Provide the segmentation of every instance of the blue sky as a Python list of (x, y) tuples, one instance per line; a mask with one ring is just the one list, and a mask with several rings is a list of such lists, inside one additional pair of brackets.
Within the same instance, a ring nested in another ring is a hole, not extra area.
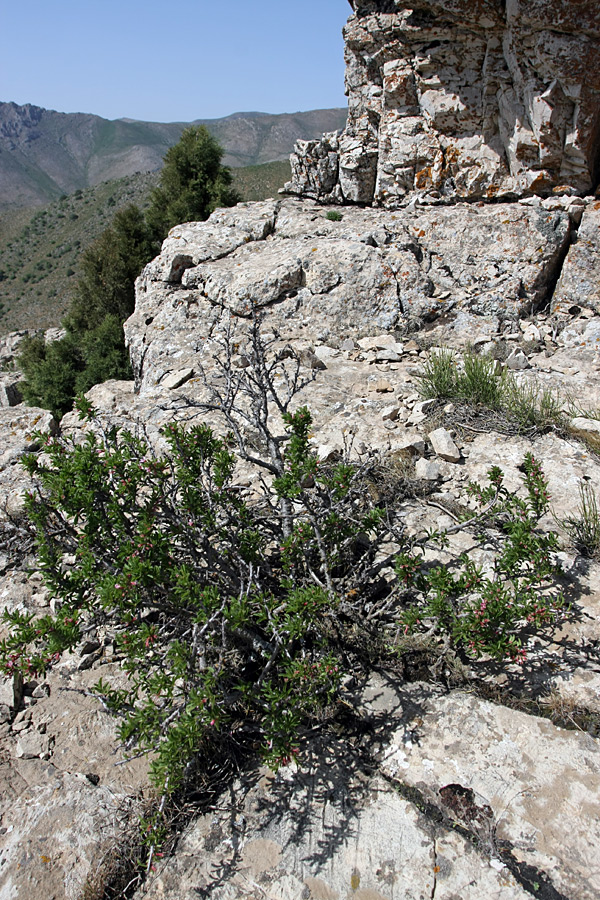
[(189, 121), (199, 118), (215, 118), (241, 111), (287, 112), (346, 105), (343, 84), (343, 45), (341, 29), (351, 11), (348, 0), (178, 0), (170, 4), (149, 0), (25, 0), (16, 3), (0, 0), (0, 100), (34, 104), (64, 112), (91, 112), (111, 119), (125, 117), (156, 121)]

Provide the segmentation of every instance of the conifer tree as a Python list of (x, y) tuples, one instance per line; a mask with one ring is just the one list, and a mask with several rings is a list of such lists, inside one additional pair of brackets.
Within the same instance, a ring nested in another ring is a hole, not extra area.
[(73, 302), (63, 322), (68, 334), (61, 340), (47, 346), (40, 337), (27, 340), (24, 344), (19, 363), (25, 375), (23, 394), (27, 402), (50, 409), (58, 418), (71, 409), (74, 397), (97, 383), (113, 378), (124, 379), (132, 377), (121, 325), (135, 309), (135, 280), (143, 268), (160, 250), (160, 244), (172, 227), (180, 222), (205, 220), (216, 207), (234, 205), (239, 198), (231, 187), (232, 177), (229, 169), (222, 165), (223, 150), (204, 126), (193, 126), (184, 131), (179, 142), (166, 153), (158, 187), (152, 193), (150, 206), (145, 215), (135, 204), (117, 212), (111, 224), (81, 256), (80, 273)]
[(223, 150), (205, 126), (193, 126), (183, 131), (179, 142), (167, 151), (158, 187), (151, 194), (151, 204), (146, 216), (149, 225), (155, 237), (162, 240), (171, 228), (182, 222), (205, 220), (218, 206), (231, 206), (238, 202), (239, 198), (231, 186), (232, 178), (230, 170), (222, 165)]

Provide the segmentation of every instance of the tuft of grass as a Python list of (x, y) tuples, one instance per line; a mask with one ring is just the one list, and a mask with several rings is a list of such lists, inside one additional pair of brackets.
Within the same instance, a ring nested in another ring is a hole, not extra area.
[(460, 400), (486, 407), (491, 410), (501, 412), (514, 422), (522, 432), (534, 428), (565, 427), (566, 420), (563, 403), (557, 394), (534, 381), (523, 383), (518, 381), (512, 373), (505, 369), (499, 369), (497, 361), (489, 355), (478, 355), (471, 350), (466, 351), (461, 360), (452, 350), (443, 349), (430, 354), (419, 377), (418, 392), (425, 398)]
[(505, 377), (501, 407), (510, 417), (516, 421), (523, 430), (534, 428), (545, 429), (545, 428), (565, 425), (565, 416), (562, 402), (556, 393), (534, 381), (526, 383), (520, 383), (512, 376)]
[(579, 487), (580, 501), (576, 516), (569, 517), (562, 522), (576, 548), (583, 554), (589, 557), (598, 556), (600, 549), (600, 511), (597, 498), (590, 484), (585, 481), (581, 481)]
[(567, 411), (568, 418), (574, 418), (579, 417), (594, 420), (600, 420), (600, 406), (592, 407), (586, 407), (582, 406), (579, 400), (570, 392), (566, 393)]
[(418, 391), (424, 399), (453, 399), (458, 397), (458, 370), (454, 352), (446, 348), (441, 350), (431, 353), (425, 362), (422, 373), (419, 377)]
[(329, 221), (333, 221), (337, 222), (341, 221), (343, 217), (341, 213), (335, 210), (330, 210), (326, 213), (326, 217)]
[(506, 378), (502, 375), (498, 375), (497, 363), (493, 358), (487, 355), (478, 355), (471, 351), (467, 351), (463, 358), (463, 371), (458, 371), (457, 382), (457, 387), (459, 398), (482, 404), (492, 409), (501, 409)]

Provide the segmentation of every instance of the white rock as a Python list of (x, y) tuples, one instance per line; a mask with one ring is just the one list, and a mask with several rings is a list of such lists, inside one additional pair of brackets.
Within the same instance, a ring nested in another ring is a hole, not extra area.
[(462, 458), (459, 450), (448, 431), (443, 428), (439, 428), (428, 434), (429, 441), (431, 442), (435, 454), (442, 459), (452, 463), (456, 463)]
[(381, 412), (381, 418), (385, 421), (387, 420), (394, 421), (399, 417), (400, 407), (396, 405), (390, 405), (383, 408)]
[(570, 420), (569, 427), (570, 432), (576, 436), (586, 441), (596, 449), (600, 449), (600, 421), (596, 419), (584, 417), (576, 417)]
[(531, 367), (531, 365), (524, 352), (519, 348), (515, 348), (509, 356), (506, 362), (506, 366), (512, 371), (521, 371)]
[(19, 673), (11, 677), (7, 676), (0, 677), (0, 704), (5, 705), (9, 707), (18, 708), (21, 702), (23, 690), (23, 681)]
[(178, 388), (194, 377), (195, 373), (193, 368), (185, 368), (168, 374), (161, 382), (161, 387), (167, 390), (173, 390)]
[(403, 436), (392, 440), (390, 444), (390, 453), (393, 455), (406, 456), (404, 455), (420, 456), (424, 456), (426, 445), (421, 435), (417, 433)]
[(416, 461), (415, 472), (417, 478), (429, 481), (436, 481), (441, 478), (441, 470), (440, 466), (437, 462), (423, 458)]
[(456, 691), (443, 698), (426, 699), (427, 691), (419, 690), (420, 725), (408, 724), (395, 732), (383, 763), (386, 774), (414, 787), (444, 813), (476, 833), (483, 842), (492, 838), (508, 841), (520, 859), (546, 875), (557, 893), (580, 900), (595, 900), (600, 892), (600, 875), (596, 861), (600, 830), (600, 744), (587, 734), (559, 729), (548, 721)]
[(22, 402), (22, 397), (20, 387), (22, 383), (22, 379), (20, 375), (0, 374), (0, 407), (13, 407)]
[(46, 758), (50, 750), (50, 743), (49, 736), (35, 731), (29, 731), (19, 736), (16, 747), (16, 757), (22, 759)]

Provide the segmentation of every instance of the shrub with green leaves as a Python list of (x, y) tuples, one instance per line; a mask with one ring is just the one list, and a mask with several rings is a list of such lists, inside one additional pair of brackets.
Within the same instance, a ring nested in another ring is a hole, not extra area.
[[(268, 508), (249, 504), (232, 482), (235, 459), (227, 445), (204, 424), (186, 429), (174, 423), (163, 431), (169, 452), (158, 458), (143, 441), (124, 431), (98, 429), (78, 445), (59, 438), (44, 438), (44, 458), (26, 457), (26, 465), (41, 486), (28, 498), (28, 511), (36, 531), (39, 562), (49, 588), (60, 601), (58, 612), (39, 617), (19, 612), (4, 615), (14, 629), (0, 651), (7, 672), (19, 669), (29, 677), (43, 674), (65, 649), (74, 647), (90, 629), (110, 628), (131, 683), (127, 689), (115, 689), (101, 681), (95, 689), (121, 719), (120, 736), (126, 747), (156, 753), (151, 769), (158, 787), (178, 786), (191, 759), (221, 731), (251, 730), (270, 760), (282, 760), (294, 753), (301, 723), (327, 705), (336, 691), (341, 671), (339, 658), (327, 637), (338, 606), (341, 585), (351, 563), (353, 537), (376, 526), (379, 515), (371, 509), (360, 510), (350, 468), (342, 465), (320, 471), (314, 456), (306, 452), (310, 414), (302, 408), (287, 417), (290, 438), (284, 471), (274, 483), (274, 495), (297, 506), (289, 520)], [(309, 501), (303, 484), (310, 473), (314, 480)]]
[[(85, 400), (79, 406), (88, 423), (85, 440), (40, 436), (43, 453), (23, 458), (35, 485), (27, 500), (41, 570), (55, 602), (53, 613), (4, 612), (11, 633), (0, 645), (0, 658), (5, 672), (41, 676), (67, 650), (92, 635), (108, 635), (130, 679), (127, 688), (100, 681), (95, 689), (120, 720), (120, 736), (128, 752), (152, 753), (152, 776), (160, 791), (171, 791), (184, 782), (202, 753), (210, 754), (221, 739), (244, 742), (276, 764), (295, 755), (302, 730), (334, 704), (345, 667), (370, 665), (401, 652), (403, 635), (426, 633), (436, 641), (441, 655), (450, 649), (466, 661), (484, 655), (520, 659), (522, 630), (548, 623), (560, 608), (560, 597), (554, 588), (556, 538), (537, 527), (548, 506), (547, 484), (539, 466), (531, 456), (523, 461), (524, 497), (507, 491), (499, 469), (491, 469), (488, 487), (470, 486), (475, 507), (469, 517), (447, 531), (408, 536), (400, 508), (406, 493), (393, 488), (374, 493), (369, 489), (381, 474), (382, 460), (374, 453), (353, 459), (349, 449), (335, 463), (320, 463), (311, 445), (312, 418), (307, 408), (290, 406), (304, 382), (298, 379), (300, 361), (288, 347), (270, 357), (256, 323), (245, 351), (249, 365), (237, 369), (231, 361), (239, 342), (228, 334), (217, 360), (217, 383), (200, 409), (224, 420), (231, 432), (220, 437), (206, 424), (169, 424), (162, 433), (166, 448), (161, 455), (137, 435), (103, 424)], [(484, 572), (465, 553), (442, 565), (432, 561), (458, 530), (467, 530), (494, 548), (494, 568)], [(253, 492), (244, 491), (234, 477), (238, 460), (251, 467)]]
[[(517, 660), (526, 658), (520, 637), (524, 625), (541, 626), (553, 621), (564, 605), (563, 595), (556, 587), (560, 569), (555, 556), (559, 548), (556, 534), (539, 530), (538, 521), (549, 509), (547, 482), (539, 463), (528, 453), (522, 464), (525, 497), (506, 490), (502, 470), (497, 467), (490, 469), (487, 488), (471, 482), (468, 492), (475, 501), (475, 510), (457, 528), (429, 533), (426, 538), (398, 556), (396, 571), (408, 594), (407, 606), (400, 616), (406, 635), (414, 632), (445, 635), (448, 643), (472, 656), (488, 655), (498, 659), (508, 657)], [(462, 530), (466, 526), (482, 542), (494, 542), (494, 564), (488, 571), (477, 565), (468, 553), (461, 553), (448, 564), (439, 565), (424, 559), (424, 547), (446, 549), (452, 531)]]

